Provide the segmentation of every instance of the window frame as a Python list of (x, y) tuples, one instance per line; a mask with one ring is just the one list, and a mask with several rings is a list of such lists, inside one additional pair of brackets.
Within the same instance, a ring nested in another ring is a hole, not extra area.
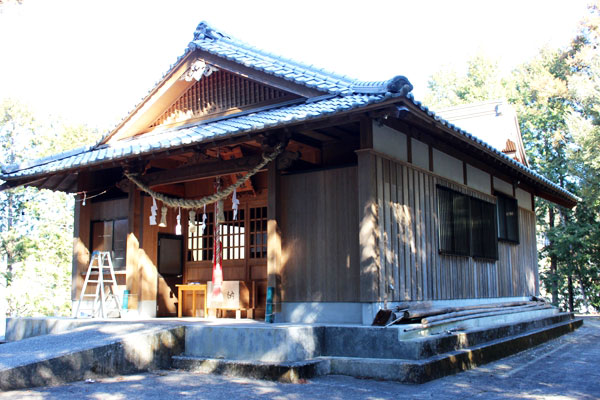
[[(125, 229), (125, 235), (123, 240), (117, 240), (120, 238), (115, 238), (117, 229), (114, 228), (117, 223), (123, 223), (128, 227), (128, 217), (119, 217), (118, 218), (100, 219), (90, 220), (90, 230), (89, 247), (93, 252), (95, 248), (94, 237), (98, 233), (94, 231), (94, 225), (100, 223), (104, 224), (111, 223), (111, 232), (110, 249), (104, 249), (98, 251), (110, 251), (114, 272), (124, 272), (126, 269), (127, 236), (127, 229)], [(122, 241), (125, 247), (115, 249), (115, 242), (119, 242)], [(123, 257), (117, 257), (117, 255), (122, 256)]]
[[(520, 244), (519, 219), (519, 210), (518, 201), (516, 198), (501, 192), (495, 191), (494, 194), (496, 198), (497, 229), (497, 236), (499, 241), (516, 244)], [(510, 203), (514, 208), (515, 215), (513, 220), (516, 239), (509, 237), (509, 220), (507, 215), (506, 206)], [(505, 228), (501, 229), (503, 225)], [(502, 223), (503, 220), (504, 226)]]
[[(496, 204), (452, 189), (442, 185), (437, 185), (438, 227), (438, 250), (440, 254), (496, 261), (499, 254), (497, 232), (497, 215)], [(477, 220), (474, 216), (478, 207), (480, 216)], [(451, 206), (442, 203), (449, 200), (452, 202)], [(477, 226), (477, 223), (484, 223), (484, 226)], [(483, 220), (481, 216), (488, 216)], [(488, 212), (482, 211), (487, 208)], [(460, 243), (464, 245), (462, 249)], [(475, 242), (480, 239), (480, 242)]]

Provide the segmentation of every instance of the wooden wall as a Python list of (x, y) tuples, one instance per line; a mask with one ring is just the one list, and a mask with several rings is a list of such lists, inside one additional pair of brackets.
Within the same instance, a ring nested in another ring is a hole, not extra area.
[[(113, 200), (94, 202), (88, 201), (84, 207), (81, 201), (76, 202), (75, 207), (74, 251), (72, 273), (72, 289), (71, 294), (72, 300), (79, 300), (80, 293), (89, 264), (90, 260), (91, 252), (90, 248), (91, 244), (91, 222), (95, 220), (105, 220), (127, 218), (127, 199), (118, 199)], [(125, 274), (117, 271), (116, 276), (118, 285), (125, 285)], [(86, 291), (87, 294), (95, 293), (95, 284), (90, 283)], [(110, 278), (106, 274), (105, 279)]]
[(281, 177), (281, 203), (282, 257), (281, 277), (282, 285), (282, 301), (287, 302), (317, 301), (328, 302), (349, 302), (359, 301), (358, 218), (357, 167), (350, 167), (290, 175)]
[(501, 297), (534, 295), (538, 293), (537, 259), (535, 233), (535, 213), (523, 209), (519, 210), (520, 232), (520, 245), (503, 242), (499, 242), (499, 258), (497, 262), (475, 259), (468, 257), (441, 255), (438, 250), (437, 184), (495, 203), (495, 197), (481, 193), (400, 161), (377, 154), (375, 158), (376, 192), (377, 211), (376, 215), (378, 230), (374, 233), (377, 245), (379, 268), (374, 296), (371, 300), (410, 301)]

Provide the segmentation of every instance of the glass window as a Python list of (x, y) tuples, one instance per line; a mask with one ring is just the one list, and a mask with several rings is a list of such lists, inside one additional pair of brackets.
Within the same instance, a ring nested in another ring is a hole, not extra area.
[(438, 185), (439, 249), (441, 253), (491, 259), (497, 259), (498, 255), (496, 231), (496, 221), (495, 204), (469, 196)]
[(496, 194), (497, 200), (497, 205), (498, 239), (518, 243), (519, 241), (518, 205), (517, 200), (513, 198), (497, 192)]

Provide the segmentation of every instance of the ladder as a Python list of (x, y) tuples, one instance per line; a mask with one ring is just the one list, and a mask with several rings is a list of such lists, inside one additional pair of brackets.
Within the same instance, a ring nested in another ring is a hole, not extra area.
[[(81, 304), (84, 299), (93, 297), (94, 299), (92, 308), (87, 308), (83, 310), (91, 311), (90, 316), (93, 318), (99, 316), (106, 318), (108, 305), (113, 303), (121, 318), (121, 309), (118, 297), (116, 295), (116, 288), (117, 284), (110, 254), (108, 251), (93, 251), (91, 259), (82, 288), (80, 297), (75, 314), (76, 319), (80, 317), (79, 312), (81, 308)], [(96, 289), (94, 294), (85, 294), (88, 283), (96, 283)], [(90, 279), (90, 275), (93, 270), (98, 270), (97, 279)], [(110, 271), (110, 279), (104, 279), (105, 270)], [(108, 285), (108, 291), (105, 286)]]

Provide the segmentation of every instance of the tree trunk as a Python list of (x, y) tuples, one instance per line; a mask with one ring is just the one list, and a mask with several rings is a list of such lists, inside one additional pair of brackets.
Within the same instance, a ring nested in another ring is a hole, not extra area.
[(568, 277), (568, 304), (569, 310), (570, 312), (574, 312), (574, 296), (572, 275), (570, 271)]

